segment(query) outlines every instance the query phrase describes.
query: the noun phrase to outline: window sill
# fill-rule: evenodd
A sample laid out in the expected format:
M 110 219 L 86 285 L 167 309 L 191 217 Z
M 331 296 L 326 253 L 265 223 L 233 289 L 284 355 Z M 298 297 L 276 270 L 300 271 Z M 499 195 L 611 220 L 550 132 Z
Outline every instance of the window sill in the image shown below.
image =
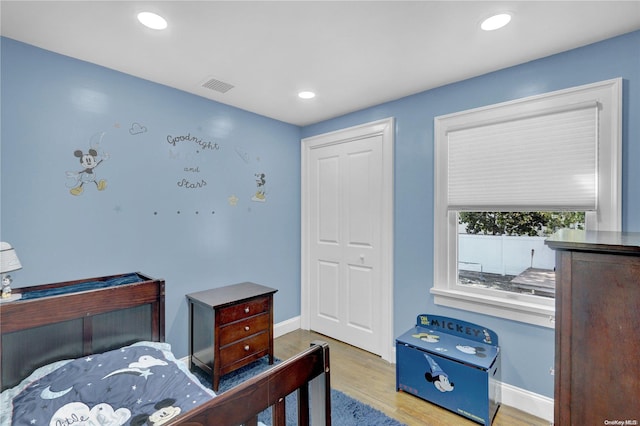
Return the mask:
M 453 290 L 432 288 L 430 291 L 434 296 L 434 300 L 435 304 L 474 312 L 553 329 L 555 326 L 555 307 L 547 305 L 508 299 L 504 297 L 498 297 L 482 294 L 472 293 Z

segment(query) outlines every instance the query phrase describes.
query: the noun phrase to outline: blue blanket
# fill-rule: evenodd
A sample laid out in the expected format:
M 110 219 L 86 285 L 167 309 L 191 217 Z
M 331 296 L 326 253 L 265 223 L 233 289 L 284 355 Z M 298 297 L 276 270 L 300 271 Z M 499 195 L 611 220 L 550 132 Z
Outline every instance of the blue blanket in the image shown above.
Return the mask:
M 125 348 L 77 359 L 63 365 L 24 388 L 13 400 L 12 425 L 23 425 L 77 426 L 84 425 L 159 425 L 211 399 L 212 393 L 201 386 L 195 377 L 185 372 L 186 367 L 182 365 L 169 353 L 149 346 L 134 345 Z
M 35 290 L 22 293 L 21 300 L 26 300 L 59 295 L 83 291 L 99 289 L 121 285 L 135 283 L 145 281 L 139 275 L 135 273 L 124 275 L 105 280 L 88 281 L 66 286 L 40 290 Z

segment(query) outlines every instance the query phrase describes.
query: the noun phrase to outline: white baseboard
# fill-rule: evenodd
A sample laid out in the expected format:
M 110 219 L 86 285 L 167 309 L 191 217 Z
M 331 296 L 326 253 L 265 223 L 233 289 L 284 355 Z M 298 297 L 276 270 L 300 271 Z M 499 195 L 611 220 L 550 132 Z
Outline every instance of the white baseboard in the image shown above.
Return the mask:
M 290 332 L 297 330 L 301 328 L 301 317 L 297 316 L 287 320 L 274 324 L 274 339 Z
M 554 399 L 513 386 L 506 383 L 501 383 L 502 399 L 502 404 L 513 407 L 517 409 L 548 421 L 553 424 L 554 410 Z

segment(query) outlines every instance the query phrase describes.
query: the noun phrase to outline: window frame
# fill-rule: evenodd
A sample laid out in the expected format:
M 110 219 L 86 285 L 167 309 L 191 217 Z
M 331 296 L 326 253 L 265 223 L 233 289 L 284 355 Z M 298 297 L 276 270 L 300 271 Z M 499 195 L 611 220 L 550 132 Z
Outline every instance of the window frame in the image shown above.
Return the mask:
M 538 111 L 591 101 L 598 102 L 598 206 L 596 211 L 585 213 L 585 229 L 592 230 L 621 231 L 621 153 L 622 125 L 622 79 L 618 78 L 474 109 L 436 117 L 434 121 L 435 156 L 434 161 L 434 282 L 430 291 L 436 304 L 551 328 L 555 325 L 555 300 L 551 298 L 468 286 L 458 284 L 458 213 L 448 209 L 447 178 L 448 168 L 447 145 L 447 133 L 453 129 L 502 121 L 506 117 L 531 114 Z

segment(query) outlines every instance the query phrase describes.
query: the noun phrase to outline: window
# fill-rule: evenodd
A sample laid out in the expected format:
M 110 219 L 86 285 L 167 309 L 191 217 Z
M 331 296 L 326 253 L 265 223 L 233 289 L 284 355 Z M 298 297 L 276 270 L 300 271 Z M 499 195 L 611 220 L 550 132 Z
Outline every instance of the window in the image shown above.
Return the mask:
M 621 78 L 435 118 L 434 286 L 431 291 L 435 298 L 435 303 L 549 327 L 554 325 L 554 299 L 540 294 L 508 291 L 461 282 L 460 271 L 470 268 L 473 261 L 461 257 L 463 247 L 459 239 L 460 217 L 470 212 L 585 212 L 584 227 L 589 230 L 621 230 L 620 189 L 621 99 Z

